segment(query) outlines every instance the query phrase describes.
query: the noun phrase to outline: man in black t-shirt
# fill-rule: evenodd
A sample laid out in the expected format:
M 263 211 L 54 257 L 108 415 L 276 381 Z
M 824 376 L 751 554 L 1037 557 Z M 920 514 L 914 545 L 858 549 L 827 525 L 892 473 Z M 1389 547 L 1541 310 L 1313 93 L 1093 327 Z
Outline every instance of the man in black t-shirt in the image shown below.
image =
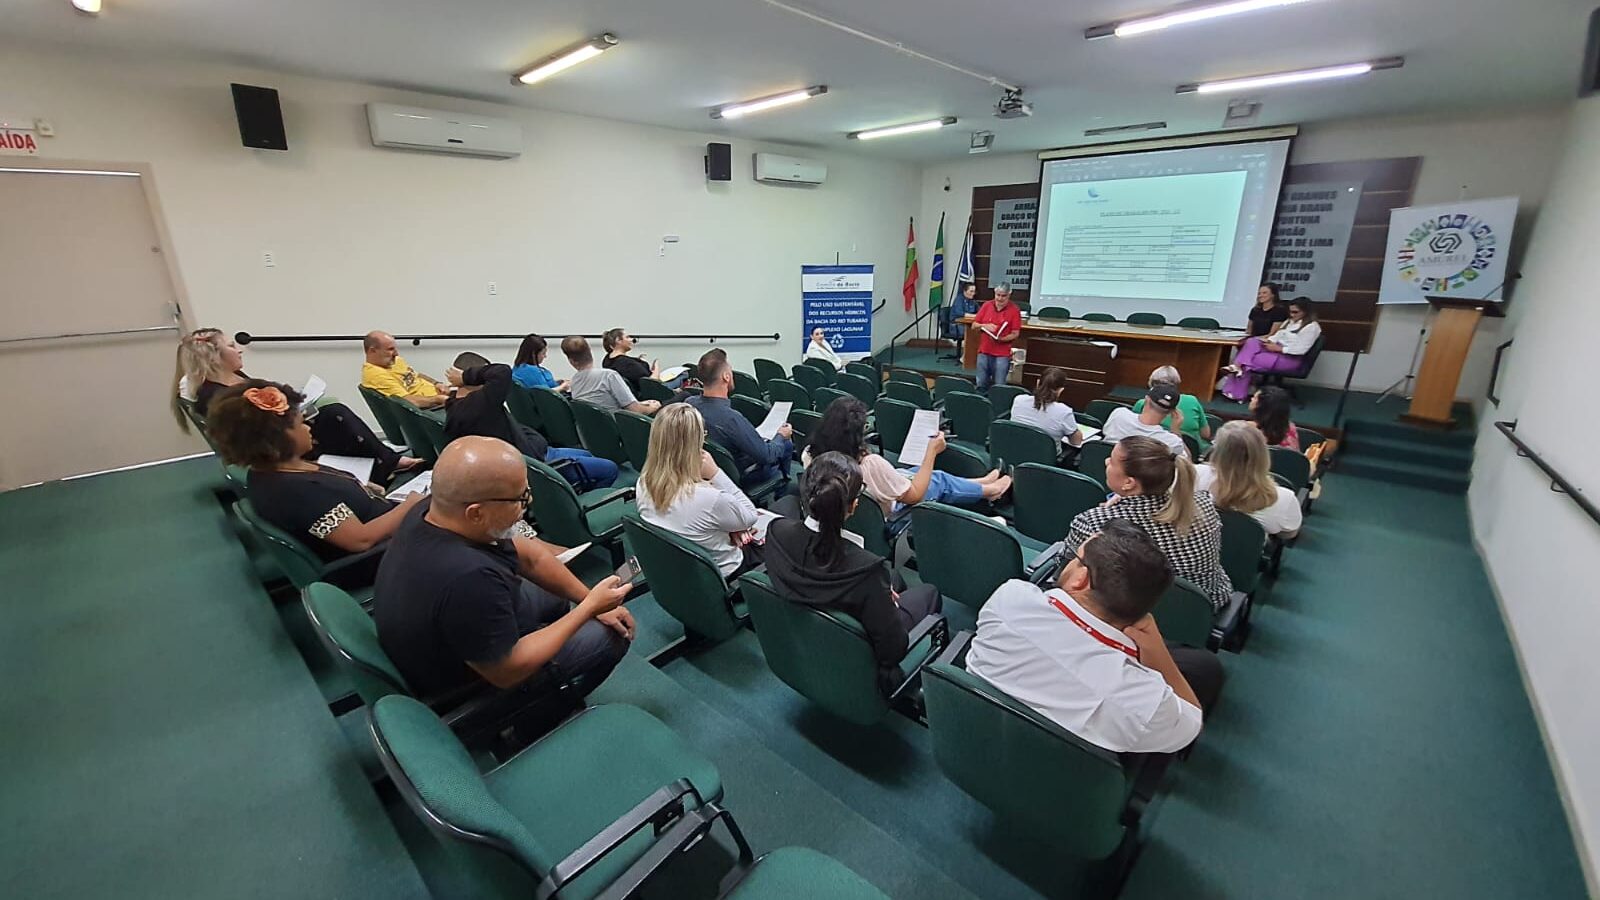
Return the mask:
M 571 682 L 579 698 L 601 682 L 622 657 L 634 632 L 634 618 L 620 605 L 630 588 L 612 575 L 589 590 L 540 541 L 517 534 L 530 497 L 525 463 L 516 449 L 498 439 L 474 436 L 457 439 L 441 455 L 433 471 L 432 496 L 412 510 L 391 541 L 376 579 L 374 610 L 380 644 L 415 693 L 425 699 L 438 698 L 482 681 L 502 689 L 516 688 L 534 699 Z

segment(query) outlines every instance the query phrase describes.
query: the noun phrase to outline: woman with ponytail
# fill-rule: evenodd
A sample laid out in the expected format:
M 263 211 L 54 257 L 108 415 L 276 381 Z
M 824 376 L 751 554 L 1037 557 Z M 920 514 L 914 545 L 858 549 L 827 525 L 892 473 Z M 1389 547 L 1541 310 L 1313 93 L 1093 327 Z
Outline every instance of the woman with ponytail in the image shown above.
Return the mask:
M 1197 488 L 1196 470 L 1185 454 L 1177 453 L 1161 442 L 1145 436 L 1132 436 L 1120 440 L 1106 461 L 1106 483 L 1113 495 L 1105 504 L 1077 515 L 1066 538 L 1069 549 L 1075 549 L 1112 519 L 1126 519 L 1144 528 L 1169 559 L 1178 575 L 1190 581 L 1206 593 L 1216 611 L 1226 606 L 1233 587 L 1220 562 L 1221 522 L 1211 494 Z
M 861 622 L 878 661 L 881 684 L 892 684 L 899 663 L 908 649 L 907 631 L 928 615 L 940 611 L 942 601 L 936 587 L 924 584 L 896 593 L 888 561 L 862 548 L 862 537 L 844 530 L 843 525 L 859 503 L 864 485 L 859 462 L 840 452 L 824 452 L 812 459 L 805 476 L 806 505 L 811 514 L 802 521 L 790 518 L 774 519 L 768 528 L 765 555 L 768 573 L 775 588 L 790 601 L 842 612 Z

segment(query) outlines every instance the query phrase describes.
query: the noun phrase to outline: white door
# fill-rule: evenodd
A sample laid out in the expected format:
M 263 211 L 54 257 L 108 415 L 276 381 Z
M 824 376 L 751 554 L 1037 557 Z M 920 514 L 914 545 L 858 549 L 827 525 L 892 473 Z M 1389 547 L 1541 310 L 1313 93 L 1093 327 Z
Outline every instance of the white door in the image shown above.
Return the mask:
M 7 385 L 3 427 L 0 431 L 0 489 L 191 454 L 206 449 L 197 437 L 180 432 L 169 407 L 178 329 L 176 295 L 139 172 L 33 167 L 0 163 L 0 291 L 5 298 L 0 317 L 0 384 Z

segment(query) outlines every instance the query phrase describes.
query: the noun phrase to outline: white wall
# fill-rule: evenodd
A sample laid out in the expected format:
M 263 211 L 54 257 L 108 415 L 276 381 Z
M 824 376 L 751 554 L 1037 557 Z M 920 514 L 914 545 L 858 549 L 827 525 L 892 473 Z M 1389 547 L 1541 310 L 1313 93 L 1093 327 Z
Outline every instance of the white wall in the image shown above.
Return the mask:
M 1593 151 L 1600 143 L 1600 98 L 1577 102 L 1549 190 L 1549 199 L 1534 230 L 1515 309 L 1507 324 L 1516 341 L 1508 352 L 1498 391 L 1502 405 L 1487 407 L 1482 418 L 1469 497 L 1475 537 L 1499 597 L 1564 793 L 1593 892 L 1600 894 L 1600 707 L 1595 698 L 1595 636 L 1600 634 L 1600 589 L 1596 588 L 1593 561 L 1600 556 L 1600 526 L 1588 519 L 1572 500 L 1551 491 L 1549 480 L 1493 427 L 1494 420 L 1518 421 L 1517 433 L 1592 500 L 1600 501 L 1600 477 L 1593 463 L 1594 447 L 1600 444 L 1600 422 L 1590 412 L 1594 381 L 1591 344 L 1582 337 L 1600 332 L 1600 306 L 1589 289 L 1594 263 L 1594 236 L 1600 233 L 1600 168 Z
M 1296 140 L 1290 162 L 1296 164 L 1410 156 L 1424 157 L 1413 201 L 1419 205 L 1468 198 L 1515 195 L 1522 198 L 1512 262 L 1518 259 L 1538 206 L 1545 196 L 1566 116 L 1563 107 L 1464 119 L 1389 118 L 1306 125 Z M 921 254 L 932 253 L 932 235 L 941 211 L 948 213 L 948 247 L 958 249 L 969 212 L 973 186 L 1037 181 L 1040 166 L 1034 153 L 974 157 L 924 168 L 922 177 Z M 1358 364 L 1353 386 L 1361 389 L 1380 390 L 1407 372 L 1424 310 L 1407 306 L 1382 309 L 1370 354 Z M 1493 347 L 1502 340 L 1500 322 L 1488 319 L 1479 331 L 1458 392 L 1463 398 L 1482 398 L 1486 386 Z M 1311 381 L 1341 386 L 1350 364 L 1350 354 L 1327 352 L 1320 359 Z
M 65 160 L 150 163 L 196 323 L 257 333 L 361 333 L 377 327 L 395 332 L 594 333 L 616 325 L 638 332 L 783 333 L 783 343 L 726 343 L 741 368 L 755 355 L 797 361 L 801 355 L 799 265 L 856 261 L 877 265 L 879 295 L 893 299 L 874 324 L 880 345 L 907 321 L 898 298 L 904 259 L 904 223 L 919 205 L 917 167 L 823 152 L 734 142 L 734 182 L 711 186 L 701 170 L 705 143 L 715 136 L 241 69 L 198 65 L 93 62 L 8 50 L 0 56 L 0 110 L 50 119 L 59 135 L 43 142 L 43 156 Z M 371 100 L 464 110 L 517 119 L 525 126 L 525 154 L 517 160 L 487 160 L 377 149 L 369 141 L 363 105 Z M 246 354 L 251 374 L 296 381 L 315 371 L 363 414 L 355 389 L 361 357 L 359 346 L 257 345 Z M 233 81 L 274 86 L 281 92 L 290 151 L 255 151 L 240 146 L 228 84 Z M 749 179 L 750 153 L 758 148 L 824 159 L 829 181 L 818 188 L 761 185 Z M 433 344 L 402 353 L 435 377 L 462 347 Z M 646 341 L 639 350 L 674 361 L 698 358 L 705 342 L 667 346 Z M 515 344 L 483 347 L 492 357 L 509 358 Z M 657 256 L 667 233 L 683 239 Z M 262 251 L 276 254 L 276 268 L 262 267 Z M 551 368 L 566 369 L 558 351 Z

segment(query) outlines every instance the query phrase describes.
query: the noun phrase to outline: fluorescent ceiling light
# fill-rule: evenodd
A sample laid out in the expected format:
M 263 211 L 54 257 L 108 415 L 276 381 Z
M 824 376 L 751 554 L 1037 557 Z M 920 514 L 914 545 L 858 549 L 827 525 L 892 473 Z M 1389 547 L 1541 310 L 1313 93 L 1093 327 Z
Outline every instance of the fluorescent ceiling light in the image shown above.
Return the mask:
M 1176 88 L 1176 93 L 1210 93 L 1251 90 L 1261 88 L 1302 83 L 1362 75 L 1377 70 L 1402 67 L 1405 60 L 1401 57 L 1392 57 L 1371 61 L 1202 83 L 1181 85 Z
M 102 10 L 102 0 L 70 0 L 73 7 L 80 12 L 89 15 L 99 15 Z
M 802 102 L 811 98 L 829 92 L 826 85 L 817 85 L 806 88 L 774 95 L 751 101 L 729 104 L 713 109 L 710 114 L 713 119 L 731 119 L 758 112 Z
M 594 57 L 617 44 L 618 40 L 613 34 L 605 33 L 583 43 L 570 47 L 540 61 L 525 69 L 519 71 L 513 75 L 513 82 L 529 86 Z
M 867 140 L 935 130 L 956 123 L 957 119 L 953 117 L 944 117 L 938 119 L 934 119 L 895 126 L 852 132 L 846 135 L 849 139 Z
M 1090 40 L 1109 36 L 1128 37 L 1166 29 L 1173 26 L 1196 23 L 1229 16 L 1298 4 L 1307 0 L 1231 0 L 1226 2 L 1184 8 L 1163 14 L 1094 27 L 1085 31 L 1085 37 Z

